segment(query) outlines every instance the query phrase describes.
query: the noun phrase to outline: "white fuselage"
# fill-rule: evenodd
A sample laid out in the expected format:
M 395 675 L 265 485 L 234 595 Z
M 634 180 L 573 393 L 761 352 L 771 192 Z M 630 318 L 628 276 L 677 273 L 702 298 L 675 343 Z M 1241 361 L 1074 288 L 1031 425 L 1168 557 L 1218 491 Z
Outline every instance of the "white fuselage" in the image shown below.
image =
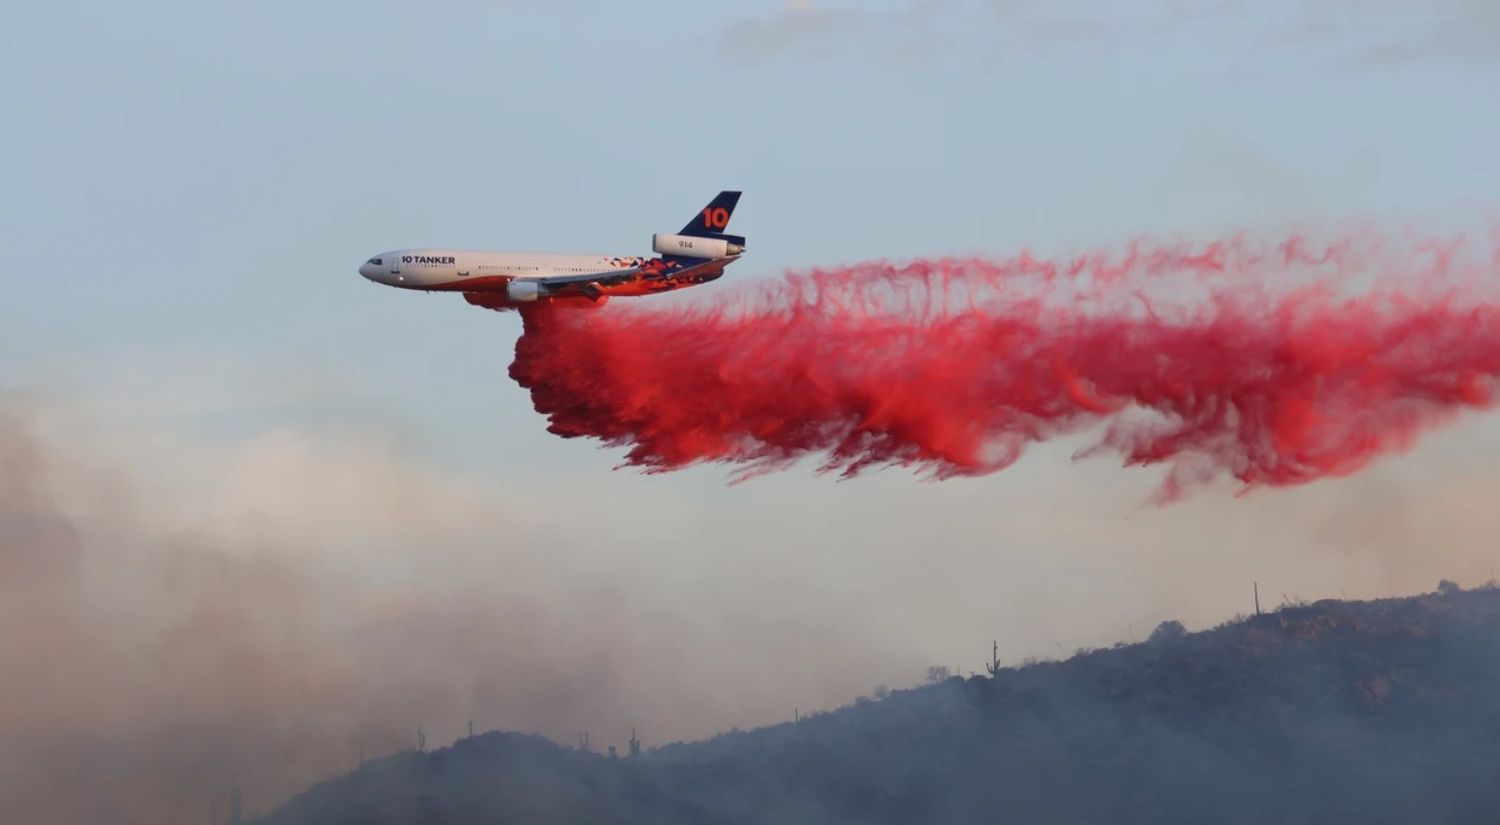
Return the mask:
M 584 254 L 492 252 L 437 249 L 406 249 L 387 252 L 370 259 L 358 269 L 361 275 L 378 283 L 407 289 L 462 291 L 501 287 L 510 281 L 593 274 L 614 273 L 639 267 L 649 260 L 638 256 Z

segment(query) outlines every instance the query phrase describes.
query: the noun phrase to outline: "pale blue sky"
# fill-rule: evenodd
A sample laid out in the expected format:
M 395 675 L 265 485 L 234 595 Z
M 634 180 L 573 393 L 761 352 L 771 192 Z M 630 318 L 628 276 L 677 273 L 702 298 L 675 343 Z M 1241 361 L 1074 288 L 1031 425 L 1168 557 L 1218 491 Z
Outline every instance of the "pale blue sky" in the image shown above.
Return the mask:
M 1301 20 L 1300 4 L 1081 4 L 1049 16 L 1012 4 L 861 4 L 859 15 L 773 3 L 488 2 L 431 4 L 65 4 L 23 3 L 6 14 L 3 61 L 4 248 L 0 337 L 8 377 L 27 378 L 63 357 L 84 373 L 144 351 L 290 357 L 361 376 L 360 387 L 424 426 L 422 440 L 441 453 L 454 435 L 472 448 L 474 419 L 503 420 L 527 438 L 543 438 L 518 393 L 498 381 L 516 324 L 455 301 L 375 289 L 352 272 L 368 253 L 408 244 L 643 252 L 651 232 L 672 228 L 719 187 L 747 190 L 737 228 L 753 237 L 753 254 L 732 277 L 767 277 L 787 266 L 1035 246 L 1090 246 L 1146 231 L 1274 228 L 1301 217 L 1409 213 L 1483 202 L 1500 185 L 1495 59 L 1439 46 L 1411 61 L 1362 57 L 1370 47 L 1420 40 L 1447 12 L 1335 16 L 1324 32 Z
M 506 374 L 519 321 L 446 296 L 405 293 L 366 283 L 354 270 L 371 253 L 411 245 L 645 253 L 651 233 L 675 229 L 718 189 L 745 190 L 734 228 L 750 237 L 751 254 L 708 292 L 796 267 L 872 258 L 1090 247 L 1148 233 L 1277 230 L 1297 221 L 1431 216 L 1493 210 L 1500 187 L 1500 24 L 1492 3 L 1442 0 L 1415 12 L 1407 2 L 1176 0 L 1137 3 L 909 2 L 796 4 L 675 2 L 49 3 L 21 0 L 0 14 L 0 386 L 84 399 L 142 431 L 176 431 L 231 445 L 284 429 L 313 434 L 377 433 L 428 466 L 513 489 L 537 489 L 564 514 L 553 528 L 562 554 L 600 535 L 568 532 L 596 500 L 666 502 L 682 519 L 627 520 L 612 553 L 635 558 L 644 578 L 686 589 L 741 574 L 744 605 L 776 598 L 774 638 L 800 635 L 842 606 L 884 605 L 878 648 L 894 674 L 957 650 L 1016 618 L 984 581 L 1001 582 L 1043 627 L 1009 639 L 1016 655 L 1123 636 L 1122 623 L 1167 613 L 1200 623 L 1225 613 L 1220 592 L 1258 574 L 1255 553 L 1228 551 L 1183 574 L 1205 524 L 1270 514 L 1293 490 L 1241 505 L 1216 488 L 1191 503 L 1116 527 L 1152 489 L 1154 474 L 1066 462 L 1069 447 L 1041 450 L 998 478 L 922 486 L 900 471 L 845 485 L 797 471 L 728 489 L 717 467 L 650 479 L 610 470 L 619 453 L 553 438 Z M 794 589 L 755 561 L 754 542 L 781 547 L 804 542 L 810 570 L 830 571 L 864 552 L 827 533 L 841 517 L 882 541 L 932 545 L 909 525 L 940 521 L 970 542 L 937 565 L 901 564 L 895 543 L 852 584 L 835 576 Z M 1183 556 L 1159 564 L 1182 575 L 1108 614 L 1093 611 L 1115 583 L 1109 571 L 1091 584 L 1079 571 L 1132 569 L 1113 545 L 1151 544 L 1178 529 Z M 1394 560 L 1376 572 L 1352 555 L 1284 588 L 1322 596 L 1343 582 L 1365 593 L 1431 581 L 1451 570 Z M 1075 524 L 1037 523 L 1040 490 L 1084 509 Z M 1389 461 L 1375 485 L 1400 501 L 1404 465 Z M 720 565 L 712 549 L 724 523 L 742 545 Z M 651 548 L 673 542 L 706 555 L 651 556 Z M 1473 429 L 1437 457 L 1474 452 Z M 963 594 L 995 596 L 994 607 L 958 606 Z M 839 682 L 811 702 L 835 702 L 848 685 Z M 347 516 L 379 526 L 385 511 Z M 1302 537 L 1327 543 L 1327 525 Z

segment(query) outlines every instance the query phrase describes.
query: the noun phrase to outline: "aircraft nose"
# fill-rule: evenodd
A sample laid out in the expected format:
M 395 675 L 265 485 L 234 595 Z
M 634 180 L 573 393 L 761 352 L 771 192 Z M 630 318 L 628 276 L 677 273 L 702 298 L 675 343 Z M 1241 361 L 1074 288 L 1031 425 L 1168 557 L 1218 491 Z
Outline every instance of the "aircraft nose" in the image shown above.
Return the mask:
M 383 280 L 384 269 L 381 265 L 377 264 L 375 259 L 371 259 L 362 264 L 358 270 L 360 275 L 371 281 L 382 284 Z

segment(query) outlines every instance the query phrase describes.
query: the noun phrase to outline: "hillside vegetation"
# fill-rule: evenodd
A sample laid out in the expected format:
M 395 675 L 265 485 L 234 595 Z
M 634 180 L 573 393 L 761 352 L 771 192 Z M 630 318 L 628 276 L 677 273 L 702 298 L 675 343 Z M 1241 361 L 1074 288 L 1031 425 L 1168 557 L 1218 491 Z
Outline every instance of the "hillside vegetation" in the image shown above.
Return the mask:
M 466 739 L 440 752 L 399 754 L 307 791 L 262 821 L 266 825 L 435 825 L 439 823 L 993 823 L 1263 823 L 1316 822 L 1409 823 L 1494 821 L 1500 806 L 1500 590 L 1443 588 L 1431 595 L 1364 602 L 1325 601 L 1244 619 L 1201 633 L 1175 634 L 1167 624 L 1151 641 L 909 690 L 787 724 L 616 758 L 561 747 L 538 737 L 495 733 Z

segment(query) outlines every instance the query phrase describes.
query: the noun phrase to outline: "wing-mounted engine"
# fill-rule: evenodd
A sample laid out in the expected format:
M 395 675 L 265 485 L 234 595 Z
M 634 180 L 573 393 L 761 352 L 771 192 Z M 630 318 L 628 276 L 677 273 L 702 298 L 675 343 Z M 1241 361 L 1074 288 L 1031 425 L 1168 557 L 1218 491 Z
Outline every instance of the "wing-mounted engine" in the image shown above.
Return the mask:
M 535 302 L 543 297 L 544 289 L 543 285 L 534 280 L 511 280 L 506 285 L 506 297 L 509 302 L 514 304 Z
M 704 236 L 696 236 L 677 234 L 653 234 L 653 251 L 660 255 L 706 259 L 714 259 L 738 256 L 745 252 L 745 237 L 715 233 Z

